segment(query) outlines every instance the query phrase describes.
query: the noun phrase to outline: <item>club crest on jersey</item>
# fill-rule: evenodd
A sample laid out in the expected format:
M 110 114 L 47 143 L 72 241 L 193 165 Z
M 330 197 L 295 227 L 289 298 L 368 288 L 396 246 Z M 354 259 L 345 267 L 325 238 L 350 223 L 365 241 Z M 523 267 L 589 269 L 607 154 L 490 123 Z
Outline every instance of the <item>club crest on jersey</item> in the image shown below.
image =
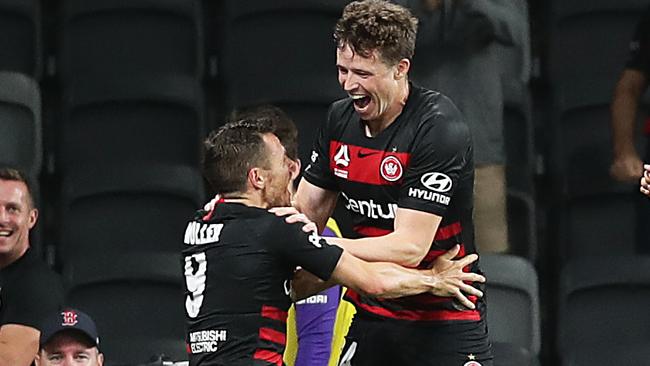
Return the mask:
M 392 155 L 384 158 L 380 165 L 380 173 L 383 178 L 389 182 L 393 182 L 399 180 L 402 176 L 403 172 L 403 168 L 401 163 L 399 159 Z
M 333 158 L 335 163 L 334 172 L 335 175 L 341 178 L 348 179 L 348 173 L 347 168 L 350 163 L 349 150 L 348 145 L 341 145 L 338 149 L 336 153 Z
M 462 366 L 482 366 L 479 362 L 473 361 L 469 361 L 467 362 Z

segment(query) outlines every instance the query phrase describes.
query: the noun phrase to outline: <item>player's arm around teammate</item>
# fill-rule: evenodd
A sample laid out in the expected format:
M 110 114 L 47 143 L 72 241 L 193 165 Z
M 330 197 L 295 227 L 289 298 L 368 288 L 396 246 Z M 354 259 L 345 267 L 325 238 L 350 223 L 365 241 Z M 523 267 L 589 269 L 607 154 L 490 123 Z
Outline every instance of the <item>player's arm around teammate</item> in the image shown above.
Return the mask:
M 349 253 L 356 257 L 370 262 L 385 261 L 411 267 L 417 266 L 421 261 L 428 251 L 442 218 L 437 215 L 415 210 L 397 207 L 394 225 L 394 231 L 383 236 L 377 237 L 354 239 L 336 238 L 328 239 L 331 243 L 341 246 Z M 300 183 L 294 202 L 296 210 L 301 212 L 315 222 L 321 231 L 336 205 L 337 193 L 319 187 L 303 179 Z M 291 208 L 275 209 L 276 214 L 284 215 L 294 212 Z M 288 222 L 292 221 L 290 216 Z
M 344 251 L 333 273 L 330 281 L 324 282 L 305 271 L 299 270 L 294 277 L 292 288 L 294 301 L 304 298 L 319 292 L 335 283 L 343 284 L 357 291 L 373 297 L 394 298 L 429 292 L 439 296 L 455 297 L 464 305 L 473 310 L 475 306 L 465 295 L 484 296 L 481 291 L 467 284 L 466 282 L 485 282 L 485 278 L 479 274 L 463 271 L 463 269 L 478 259 L 477 254 L 470 254 L 457 261 L 452 260 L 459 252 L 460 247 L 456 246 L 449 251 L 437 258 L 432 269 L 422 270 L 409 269 L 393 263 L 378 262 L 374 263 L 361 260 L 349 254 Z

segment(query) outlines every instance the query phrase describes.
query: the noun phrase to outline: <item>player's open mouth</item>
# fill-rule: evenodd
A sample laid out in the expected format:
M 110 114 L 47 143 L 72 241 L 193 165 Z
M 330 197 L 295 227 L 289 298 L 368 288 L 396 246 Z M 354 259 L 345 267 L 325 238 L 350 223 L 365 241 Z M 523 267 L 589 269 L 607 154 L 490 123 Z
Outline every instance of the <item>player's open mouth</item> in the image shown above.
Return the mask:
M 0 230 L 0 237 L 7 237 L 11 235 L 12 233 L 12 231 L 8 230 Z
M 371 100 L 370 96 L 362 95 L 350 95 L 350 96 L 353 100 L 355 106 L 359 109 L 363 109 L 368 106 Z

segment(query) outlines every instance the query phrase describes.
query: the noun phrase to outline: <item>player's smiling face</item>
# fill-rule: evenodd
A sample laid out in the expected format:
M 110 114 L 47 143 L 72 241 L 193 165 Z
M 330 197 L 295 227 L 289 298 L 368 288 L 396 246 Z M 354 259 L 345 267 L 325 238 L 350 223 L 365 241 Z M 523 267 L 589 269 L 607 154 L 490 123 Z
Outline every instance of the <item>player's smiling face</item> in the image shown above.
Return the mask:
M 353 51 L 347 44 L 337 48 L 337 58 L 338 80 L 345 92 L 353 99 L 355 111 L 359 114 L 362 120 L 369 121 L 382 121 L 388 117 L 388 112 L 403 101 L 400 92 L 402 87 L 401 82 L 404 76 L 399 64 L 392 66 L 386 64 L 376 49 L 369 57 L 364 57 Z
M 23 254 L 29 244 L 29 230 L 35 225 L 37 217 L 37 210 L 32 208 L 27 187 L 23 182 L 0 179 L 0 264 L 5 265 L 11 263 Z

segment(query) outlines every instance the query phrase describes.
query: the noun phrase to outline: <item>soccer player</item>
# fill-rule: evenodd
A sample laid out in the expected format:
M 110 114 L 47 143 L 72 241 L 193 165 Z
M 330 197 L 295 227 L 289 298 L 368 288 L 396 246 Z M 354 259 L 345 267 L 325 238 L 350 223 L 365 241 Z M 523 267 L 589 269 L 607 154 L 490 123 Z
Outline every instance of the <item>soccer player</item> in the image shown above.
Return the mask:
M 483 276 L 462 271 L 478 258 L 474 255 L 455 261 L 451 260 L 459 251 L 458 246 L 438 259 L 431 270 L 408 269 L 391 263 L 368 263 L 355 258 L 336 246 L 330 245 L 307 225 L 286 223 L 284 219 L 268 212 L 269 207 L 290 205 L 289 185 L 291 178 L 289 163 L 283 147 L 269 125 L 255 121 L 242 120 L 224 126 L 207 139 L 203 173 L 221 198 L 210 212 L 201 212 L 188 225 L 185 235 L 184 264 L 187 323 L 187 344 L 191 365 L 245 365 L 256 364 L 281 365 L 286 335 L 286 315 L 291 301 L 311 295 L 310 288 L 300 286 L 301 278 L 312 276 L 304 271 L 293 273 L 298 265 L 324 280 L 331 279 L 365 294 L 390 298 L 427 292 L 456 297 L 460 302 L 471 308 L 474 304 L 465 296 L 482 296 L 482 292 L 464 282 L 484 281 Z M 298 282 L 291 286 L 291 277 Z
M 409 82 L 408 75 L 415 46 L 417 20 L 406 8 L 384 1 L 368 0 L 348 4 L 335 28 L 336 62 L 339 84 L 350 97 L 333 103 L 315 142 L 310 164 L 306 168 L 294 201 L 295 207 L 322 228 L 333 211 L 339 193 L 344 199 L 359 239 L 329 239 L 356 257 L 373 262 L 392 262 L 408 267 L 427 268 L 443 253 L 457 245 L 461 247 L 459 257 L 475 253 L 472 218 L 473 166 L 471 137 L 459 111 L 449 99 L 439 93 L 421 88 Z M 475 306 L 467 307 L 453 298 L 429 293 L 401 298 L 374 298 L 350 288 L 345 297 L 355 304 L 357 311 L 347 338 L 347 350 L 342 361 L 352 360 L 352 365 L 492 365 L 492 355 L 487 333 L 485 304 L 480 297 L 468 296 Z M 472 272 L 481 273 L 476 262 L 469 267 Z

